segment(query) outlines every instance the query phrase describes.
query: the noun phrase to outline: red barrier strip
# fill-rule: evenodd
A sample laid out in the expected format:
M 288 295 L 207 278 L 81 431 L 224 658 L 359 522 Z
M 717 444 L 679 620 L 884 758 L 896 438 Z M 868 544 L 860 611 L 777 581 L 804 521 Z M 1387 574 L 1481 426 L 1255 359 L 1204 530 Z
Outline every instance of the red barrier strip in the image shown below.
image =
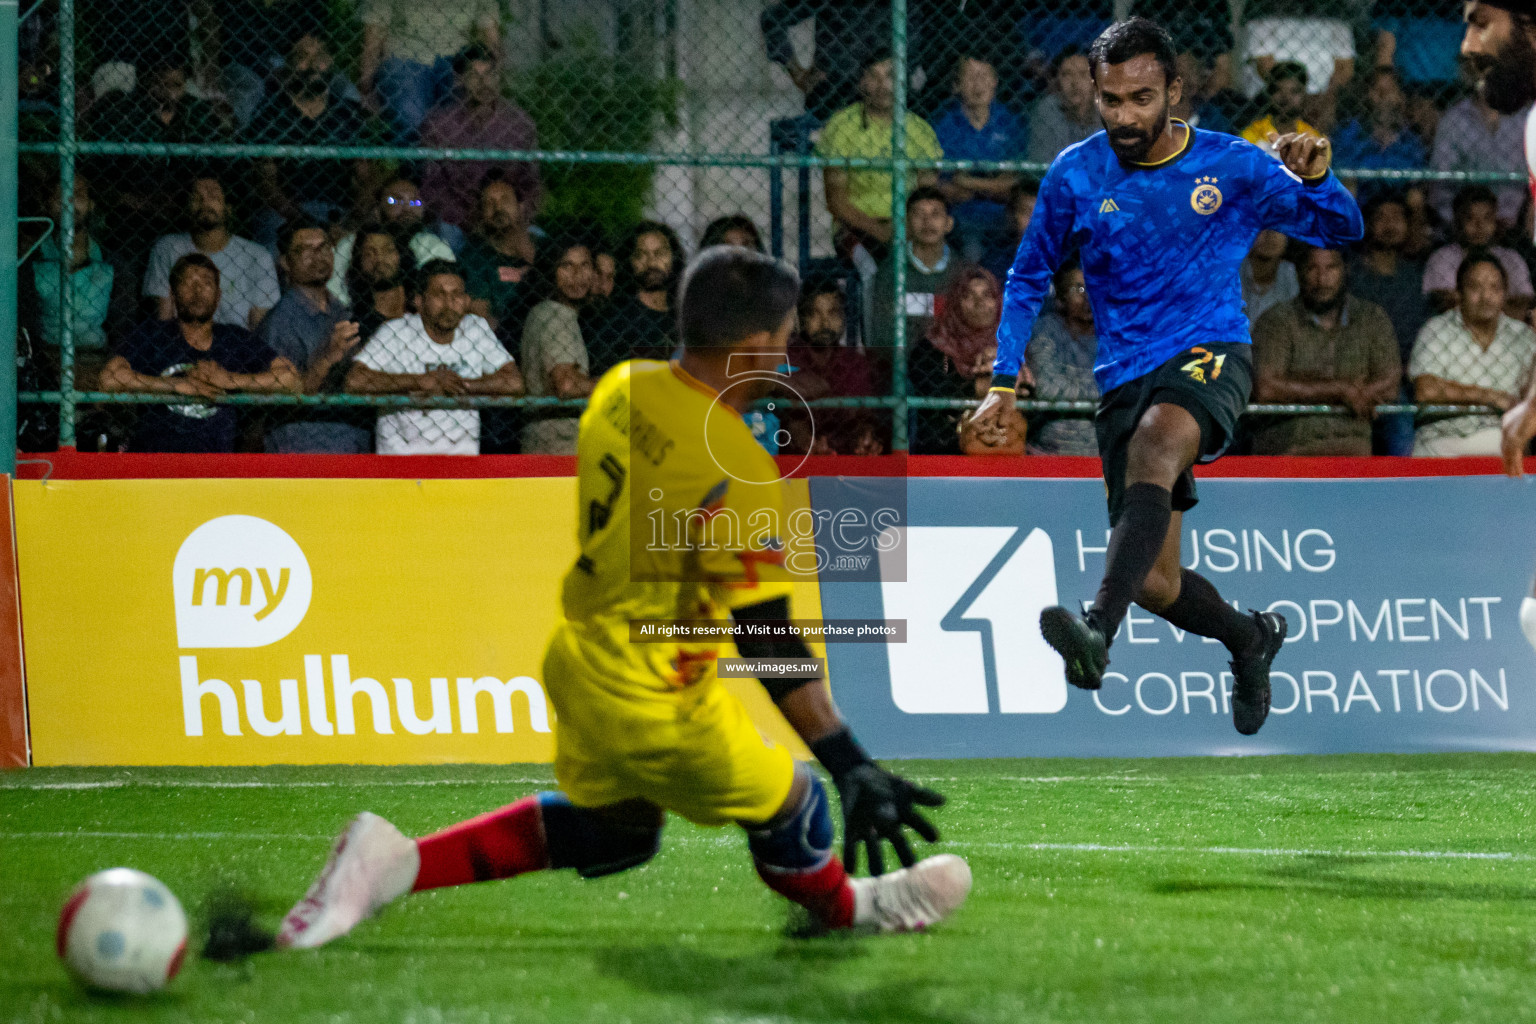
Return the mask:
M 11 481 L 10 477 L 0 475 L 0 485 L 4 491 L 0 516 L 0 769 L 28 766 L 29 760 L 23 648 Z
M 408 479 L 561 477 L 575 474 L 575 457 L 535 455 L 434 456 L 84 453 L 66 450 L 20 456 L 19 479 L 250 478 L 403 478 Z M 1102 472 L 1097 458 L 1056 456 L 994 457 L 885 455 L 855 456 L 779 457 L 780 467 L 791 476 L 1098 478 Z M 1385 457 L 1290 457 L 1234 456 L 1196 470 L 1200 477 L 1329 478 L 1455 476 L 1493 475 L 1501 472 L 1500 460 L 1490 457 L 1440 459 Z M 1536 474 L 1536 459 L 1526 459 L 1526 472 Z

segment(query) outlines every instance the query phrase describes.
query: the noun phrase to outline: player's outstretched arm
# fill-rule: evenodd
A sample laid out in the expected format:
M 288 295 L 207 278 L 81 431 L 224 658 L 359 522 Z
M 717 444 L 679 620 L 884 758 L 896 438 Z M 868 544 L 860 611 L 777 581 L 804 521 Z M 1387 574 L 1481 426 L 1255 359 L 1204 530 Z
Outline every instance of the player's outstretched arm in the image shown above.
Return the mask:
M 1355 199 L 1330 170 L 1332 151 L 1329 140 L 1311 134 L 1296 133 L 1284 135 L 1271 135 L 1269 140 L 1275 151 L 1275 157 L 1256 147 L 1247 152 L 1258 174 L 1253 182 L 1261 227 L 1272 228 L 1313 246 L 1338 247 L 1359 241 L 1364 235 L 1363 218 Z
M 844 864 L 851 873 L 857 870 L 859 848 L 863 847 L 872 876 L 884 873 L 883 843 L 888 841 L 904 866 L 912 866 L 917 860 L 904 830 L 910 828 L 928 842 L 938 841 L 938 831 L 916 808 L 941 806 L 946 800 L 941 794 L 910 782 L 876 764 L 857 741 L 837 711 L 823 678 L 779 679 L 770 677 L 760 680 L 779 709 L 832 777 L 842 804 L 844 823 Z M 807 658 L 813 656 L 802 640 L 754 640 L 741 638 L 736 645 L 746 658 Z M 781 622 L 789 620 L 788 598 L 780 597 L 733 611 L 736 621 Z

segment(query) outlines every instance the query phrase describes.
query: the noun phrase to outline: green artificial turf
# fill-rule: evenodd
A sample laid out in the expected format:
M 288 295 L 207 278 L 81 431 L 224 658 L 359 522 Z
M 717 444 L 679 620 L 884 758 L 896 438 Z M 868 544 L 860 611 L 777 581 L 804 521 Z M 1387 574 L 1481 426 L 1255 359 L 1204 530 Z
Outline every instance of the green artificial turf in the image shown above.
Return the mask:
M 642 869 L 590 883 L 553 873 L 414 896 L 321 951 L 260 955 L 236 966 L 191 959 L 182 975 L 158 997 L 114 1000 L 78 990 L 53 955 L 56 910 L 75 881 L 95 870 L 122 864 L 147 870 L 171 885 L 196 919 L 212 889 L 234 882 L 249 889 L 271 922 L 309 885 L 335 833 L 355 810 L 370 809 L 419 835 L 550 784 L 546 767 L 34 770 L 0 777 L 0 1023 L 143 1021 L 195 1024 L 470 1024 L 539 1021 L 664 1024 L 817 1021 L 935 1024 L 1038 1021 L 1511 1021 L 1536 1019 L 1536 756 L 1461 755 L 1108 761 L 1102 760 L 906 762 L 902 770 L 947 792 L 942 848 L 969 857 L 976 882 L 970 901 L 950 923 L 923 935 L 804 939 L 786 937 L 787 911 L 755 878 L 740 833 L 669 822 L 664 852 Z

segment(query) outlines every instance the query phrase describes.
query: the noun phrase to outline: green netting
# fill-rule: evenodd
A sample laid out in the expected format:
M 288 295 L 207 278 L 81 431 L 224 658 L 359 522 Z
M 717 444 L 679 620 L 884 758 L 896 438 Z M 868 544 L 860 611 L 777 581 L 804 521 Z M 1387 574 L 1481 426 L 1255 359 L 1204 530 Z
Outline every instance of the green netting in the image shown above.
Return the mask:
M 1446 402 L 1500 402 L 1529 375 L 1531 212 L 1525 189 L 1523 114 L 1501 119 L 1475 99 L 1458 60 L 1459 11 L 1423 0 L 1139 0 L 1135 3 L 899 0 L 441 0 L 42 0 L 21 23 L 20 443 L 23 449 L 566 452 L 590 382 L 620 359 L 670 353 L 677 274 L 690 254 L 717 240 L 755 245 L 797 264 L 805 283 L 792 384 L 809 408 L 758 417 L 767 442 L 841 453 L 958 451 L 960 418 L 985 390 L 991 364 L 984 343 L 1037 181 L 1057 152 L 1099 130 L 1085 50 L 1113 18 L 1144 14 L 1171 31 L 1184 92 L 1174 115 L 1262 143 L 1268 130 L 1314 129 L 1334 140 L 1337 168 L 1372 214 L 1371 244 L 1345 256 L 1349 300 L 1340 319 L 1309 313 L 1328 273 L 1283 238 L 1262 239 L 1244 273 L 1255 337 L 1302 375 L 1328 345 L 1392 352 L 1405 373 L 1398 394 L 1379 396 L 1374 425 L 1330 402 L 1254 405 L 1239 451 L 1356 451 L 1408 451 L 1415 433 L 1453 445 L 1488 428 L 1488 410 Z M 1081 280 L 1064 274 L 1029 355 L 1028 442 L 1040 452 L 1093 452 L 1092 314 Z M 1476 359 L 1443 311 L 1457 303 L 1455 246 L 1502 244 L 1508 314 L 1497 360 Z M 1430 365 L 1454 383 L 1416 406 L 1409 375 Z

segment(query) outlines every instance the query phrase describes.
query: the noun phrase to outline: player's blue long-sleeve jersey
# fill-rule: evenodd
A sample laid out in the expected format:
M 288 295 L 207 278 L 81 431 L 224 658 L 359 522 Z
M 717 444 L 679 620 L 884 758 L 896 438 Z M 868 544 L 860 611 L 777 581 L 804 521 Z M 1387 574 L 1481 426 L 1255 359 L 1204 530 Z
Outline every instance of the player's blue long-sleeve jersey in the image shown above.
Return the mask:
M 1267 152 L 1235 136 L 1191 128 L 1181 152 L 1155 165 L 1123 165 L 1102 131 L 1060 153 L 1041 183 L 1031 223 L 1021 242 L 1006 283 L 994 373 L 1011 379 L 1018 373 L 1035 318 L 1062 258 L 1079 248 L 1098 341 L 1095 377 L 1102 392 L 1147 374 L 1181 351 L 1206 342 L 1250 342 L 1239 270 L 1260 229 L 1272 228 L 1314 245 L 1339 246 L 1362 238 L 1364 222 L 1353 198 L 1331 173 L 1319 183 L 1307 185 Z

